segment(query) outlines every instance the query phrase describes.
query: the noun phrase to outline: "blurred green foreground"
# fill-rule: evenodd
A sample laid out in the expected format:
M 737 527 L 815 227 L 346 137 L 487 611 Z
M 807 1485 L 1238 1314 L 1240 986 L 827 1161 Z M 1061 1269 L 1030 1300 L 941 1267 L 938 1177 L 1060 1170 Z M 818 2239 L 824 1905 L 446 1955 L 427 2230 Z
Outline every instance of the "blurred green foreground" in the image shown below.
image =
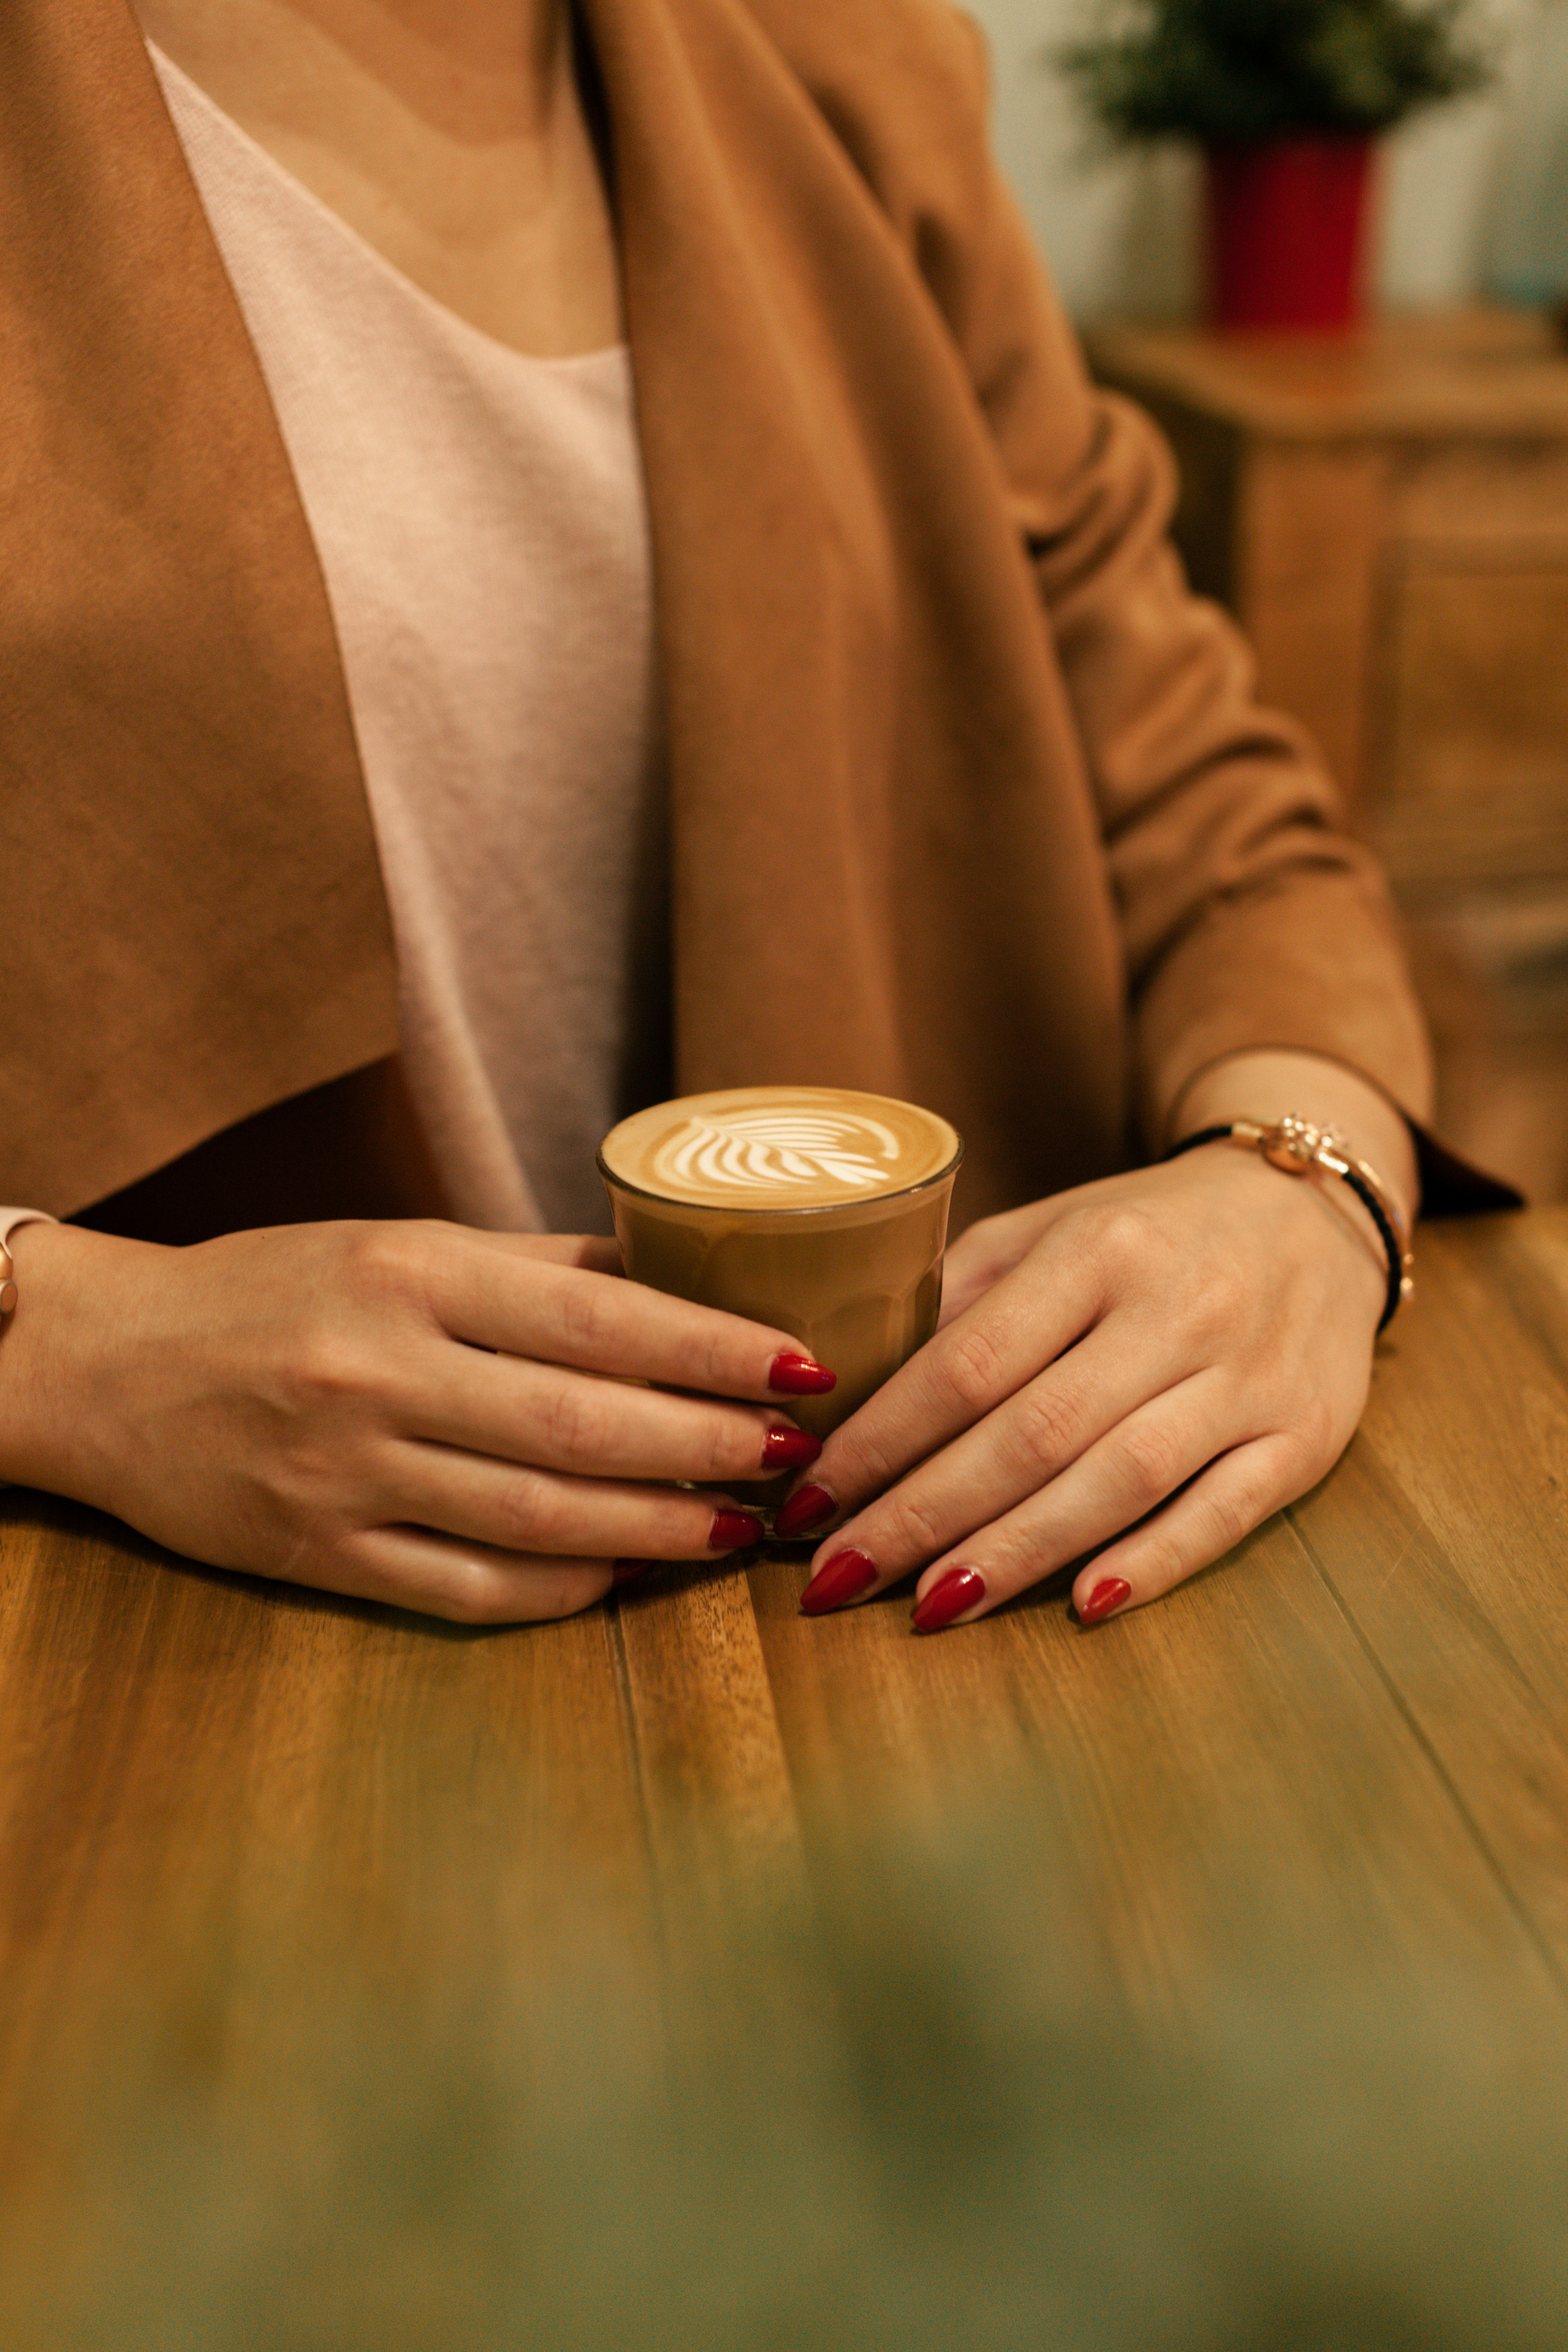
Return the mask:
M 6 2352 L 436 2352 L 436 2348 L 814 2352 L 886 2346 L 905 2352 L 1451 2352 L 1568 2346 L 1568 2060 L 1518 2031 L 1479 1975 L 1374 1962 L 1327 1982 L 1285 1922 L 1243 1922 L 1237 1946 L 1255 1952 L 1180 2018 L 1137 2018 L 1110 1989 L 1089 1943 L 1058 1933 L 1050 1840 L 1016 1821 L 942 1850 L 889 1826 L 808 1904 L 754 1902 L 653 1987 L 625 1963 L 610 1921 L 566 1915 L 550 1969 L 502 1984 L 456 1951 L 440 1987 L 399 1980 L 395 1921 L 376 1953 L 190 1951 L 181 1982 L 121 1987 L 115 2078 L 33 2084 L 0 2175 L 0 2344 Z

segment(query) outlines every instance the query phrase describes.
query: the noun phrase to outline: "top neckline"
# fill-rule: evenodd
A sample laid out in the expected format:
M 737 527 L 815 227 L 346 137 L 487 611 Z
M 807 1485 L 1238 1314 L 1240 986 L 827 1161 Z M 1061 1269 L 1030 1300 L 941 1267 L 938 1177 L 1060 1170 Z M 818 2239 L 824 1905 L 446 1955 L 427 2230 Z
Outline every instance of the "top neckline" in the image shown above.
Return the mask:
M 624 374 L 630 362 L 629 345 L 624 341 L 583 353 L 554 355 L 524 352 L 485 331 L 432 294 L 391 260 L 258 142 L 153 40 L 143 37 L 159 79 L 173 83 L 185 99 L 245 151 L 257 166 L 347 245 L 367 268 L 451 335 L 466 340 L 496 361 L 527 372 Z

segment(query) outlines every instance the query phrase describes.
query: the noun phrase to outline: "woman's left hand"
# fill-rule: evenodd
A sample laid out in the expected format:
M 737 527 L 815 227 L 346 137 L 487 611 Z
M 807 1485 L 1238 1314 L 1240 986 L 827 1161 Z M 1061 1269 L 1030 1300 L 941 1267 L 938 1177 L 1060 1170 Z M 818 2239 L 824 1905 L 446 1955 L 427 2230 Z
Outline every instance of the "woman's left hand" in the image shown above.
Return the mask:
M 819 1549 L 803 1606 L 814 1615 L 867 1597 L 920 1570 L 914 1623 L 922 1633 L 981 1616 L 1076 1560 L 1073 1602 L 1085 1624 L 1155 1599 L 1234 1547 L 1256 1526 L 1321 1479 L 1349 1442 L 1364 1403 L 1386 1278 L 1373 1229 L 1344 1186 L 1330 1176 L 1291 1177 L 1233 1144 L 1212 1143 L 1168 1163 L 1091 1184 L 973 1226 L 950 1251 L 941 1331 L 830 1440 L 807 1478 L 820 1503 L 799 1496 L 792 1518 L 820 1526 L 831 1507 L 847 1518 Z

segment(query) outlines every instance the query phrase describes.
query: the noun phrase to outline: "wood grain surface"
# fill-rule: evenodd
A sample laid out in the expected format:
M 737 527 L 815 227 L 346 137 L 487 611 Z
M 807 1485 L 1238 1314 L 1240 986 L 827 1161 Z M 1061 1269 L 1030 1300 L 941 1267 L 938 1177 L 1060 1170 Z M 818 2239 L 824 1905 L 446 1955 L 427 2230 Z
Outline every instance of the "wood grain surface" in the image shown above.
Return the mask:
M 867 1867 L 891 1832 L 979 1838 L 997 1809 L 1026 1799 L 1066 1861 L 1075 1948 L 1144 2003 L 1179 2009 L 1188 1982 L 1271 1920 L 1322 1958 L 1374 1948 L 1418 1969 L 1436 1953 L 1478 1956 L 1556 2032 L 1568 2008 L 1568 1211 L 1427 1231 L 1417 1298 L 1382 1349 L 1364 1429 L 1324 1486 L 1165 1604 L 1085 1633 L 1058 1583 L 973 1628 L 919 1640 L 902 1594 L 823 1622 L 798 1615 L 799 1558 L 653 1577 L 588 1615 L 559 1625 L 478 1633 L 190 1567 L 93 1515 L 16 1491 L 0 1496 L 0 2206 L 38 2193 L 39 2117 L 72 2086 L 90 2090 L 139 2000 L 190 1979 L 149 2063 L 236 2095 L 261 2066 L 253 2012 L 331 1950 L 350 1951 L 416 2017 L 463 1985 L 505 1987 L 581 1961 L 590 1912 L 649 1993 L 697 1957 L 738 1903 L 805 1904 L 826 1873 Z

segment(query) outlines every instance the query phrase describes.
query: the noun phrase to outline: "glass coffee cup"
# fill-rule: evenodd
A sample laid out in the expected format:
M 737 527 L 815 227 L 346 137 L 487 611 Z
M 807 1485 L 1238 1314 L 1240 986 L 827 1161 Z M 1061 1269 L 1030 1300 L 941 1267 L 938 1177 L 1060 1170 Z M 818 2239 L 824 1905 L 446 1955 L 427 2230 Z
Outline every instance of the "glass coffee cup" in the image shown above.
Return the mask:
M 838 1377 L 831 1393 L 790 1401 L 791 1415 L 821 1438 L 845 1420 L 936 1330 L 949 1206 L 963 1146 L 955 1128 L 935 1113 L 886 1097 L 834 1088 L 774 1087 L 727 1090 L 670 1101 L 634 1114 L 607 1135 L 598 1155 L 627 1273 L 635 1281 L 785 1331 Z

